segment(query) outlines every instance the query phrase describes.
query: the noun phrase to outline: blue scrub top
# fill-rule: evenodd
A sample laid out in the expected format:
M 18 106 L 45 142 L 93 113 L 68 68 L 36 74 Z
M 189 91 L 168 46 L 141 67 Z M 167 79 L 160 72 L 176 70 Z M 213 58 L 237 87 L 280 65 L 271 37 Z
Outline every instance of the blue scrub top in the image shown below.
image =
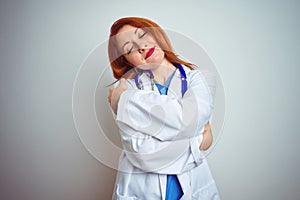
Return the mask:
M 177 175 L 169 174 L 167 176 L 166 196 L 165 200 L 178 200 L 182 197 L 183 193 L 182 189 L 179 182 Z M 168 88 L 173 77 L 176 71 L 175 69 L 174 71 L 168 78 L 165 85 L 164 86 L 155 82 L 155 84 L 157 87 L 160 93 L 160 94 L 167 95 Z

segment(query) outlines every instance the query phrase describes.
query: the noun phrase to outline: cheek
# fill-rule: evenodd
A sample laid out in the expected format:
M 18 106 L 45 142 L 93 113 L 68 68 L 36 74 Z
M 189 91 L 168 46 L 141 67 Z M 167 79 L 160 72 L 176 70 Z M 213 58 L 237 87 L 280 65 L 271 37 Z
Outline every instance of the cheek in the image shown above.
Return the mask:
M 138 53 L 133 52 L 133 54 L 129 56 L 126 57 L 127 61 L 133 65 L 136 66 L 138 66 L 142 64 L 141 62 L 141 58 L 140 55 L 136 54 Z
M 157 49 L 155 53 L 156 54 L 152 54 L 154 55 L 150 57 L 151 59 L 149 60 L 155 63 L 160 63 L 164 57 L 164 51 L 160 50 L 162 49 Z

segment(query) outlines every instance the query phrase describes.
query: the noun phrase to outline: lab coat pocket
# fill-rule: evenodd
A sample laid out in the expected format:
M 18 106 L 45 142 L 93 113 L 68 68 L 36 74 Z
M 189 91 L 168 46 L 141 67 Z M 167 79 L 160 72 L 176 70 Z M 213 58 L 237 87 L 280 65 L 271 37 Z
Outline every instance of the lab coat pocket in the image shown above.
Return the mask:
M 192 194 L 192 199 L 195 200 L 220 200 L 220 197 L 216 186 L 214 181 L 212 182 L 211 182 L 205 186 L 196 191 Z
M 119 195 L 118 194 L 116 200 L 137 200 L 137 198 L 135 197 L 127 197 Z
M 113 200 L 137 200 L 137 198 L 136 197 L 132 197 L 123 195 L 120 195 L 119 190 L 119 185 L 117 185 L 116 188 L 116 193 L 114 197 L 113 196 Z

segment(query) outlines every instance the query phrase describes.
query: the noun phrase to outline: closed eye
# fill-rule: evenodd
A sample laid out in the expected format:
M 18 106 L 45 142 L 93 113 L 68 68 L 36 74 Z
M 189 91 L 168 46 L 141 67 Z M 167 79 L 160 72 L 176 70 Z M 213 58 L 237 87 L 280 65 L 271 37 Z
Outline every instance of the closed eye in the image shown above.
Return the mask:
M 148 32 L 144 32 L 143 34 L 138 37 L 140 38 L 144 37 L 147 33 Z
M 132 51 L 133 49 L 133 45 L 127 53 L 128 56 Z
M 147 33 L 146 31 L 141 35 L 140 34 L 139 39 L 143 38 Z M 128 56 L 132 51 L 133 49 L 133 45 L 127 53 Z

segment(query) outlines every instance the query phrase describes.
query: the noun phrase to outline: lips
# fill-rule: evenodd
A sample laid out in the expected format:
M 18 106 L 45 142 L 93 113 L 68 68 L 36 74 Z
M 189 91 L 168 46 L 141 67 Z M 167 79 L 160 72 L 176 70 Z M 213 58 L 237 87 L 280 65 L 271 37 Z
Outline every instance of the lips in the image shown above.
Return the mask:
M 150 48 L 146 54 L 145 59 L 146 59 L 152 55 L 155 49 L 155 47 L 151 48 Z

